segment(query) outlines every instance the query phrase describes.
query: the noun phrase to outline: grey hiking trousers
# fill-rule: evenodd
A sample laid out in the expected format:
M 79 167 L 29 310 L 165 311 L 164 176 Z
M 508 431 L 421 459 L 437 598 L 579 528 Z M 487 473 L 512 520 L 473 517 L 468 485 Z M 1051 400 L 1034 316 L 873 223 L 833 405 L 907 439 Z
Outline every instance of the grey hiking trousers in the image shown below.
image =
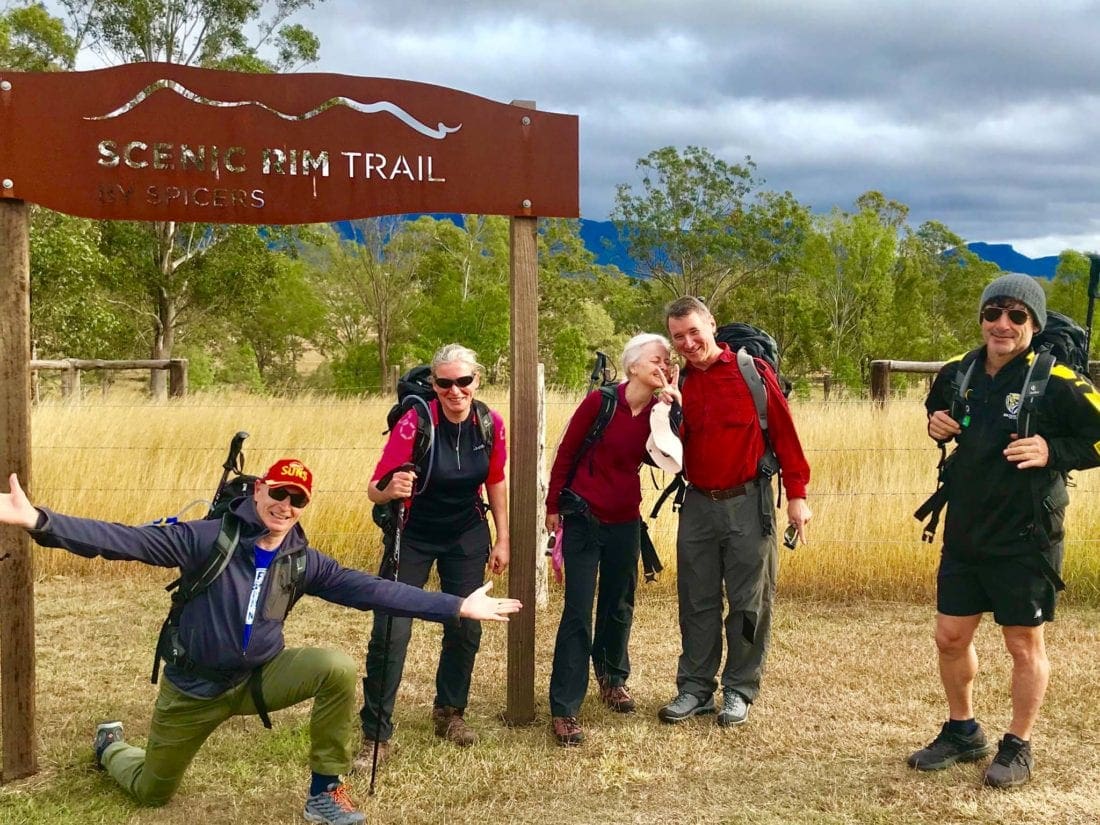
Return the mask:
M 719 687 L 716 678 L 722 659 L 723 628 L 727 650 L 725 665 L 721 673 L 721 687 L 741 693 L 751 704 L 758 693 L 767 653 L 778 564 L 778 552 L 775 531 L 765 537 L 762 524 L 762 506 L 774 514 L 774 492 L 772 486 L 752 481 L 745 495 L 716 502 L 689 487 L 680 512 L 677 540 L 677 579 L 682 650 L 677 669 L 677 689 L 706 699 Z M 723 622 L 723 590 L 729 606 Z

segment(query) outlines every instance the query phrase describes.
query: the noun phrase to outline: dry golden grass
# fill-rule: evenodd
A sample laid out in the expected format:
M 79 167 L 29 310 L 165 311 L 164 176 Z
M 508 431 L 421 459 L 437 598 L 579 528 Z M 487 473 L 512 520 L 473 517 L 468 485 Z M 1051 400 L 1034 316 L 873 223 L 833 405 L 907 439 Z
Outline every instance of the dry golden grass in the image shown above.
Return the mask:
M 247 468 L 257 473 L 280 456 L 295 455 L 307 461 L 317 476 L 317 497 L 302 519 L 313 543 L 351 565 L 368 568 L 376 564 L 380 543 L 364 490 L 383 443 L 384 417 L 390 401 L 376 398 L 345 400 L 317 397 L 271 400 L 246 396 L 200 397 L 161 404 L 95 402 L 41 405 L 33 414 L 33 500 L 66 511 L 135 524 L 175 512 L 192 499 L 210 497 L 231 435 L 242 428 L 253 435 L 246 443 Z M 810 544 L 783 556 L 783 594 L 830 599 L 868 598 L 923 601 L 932 597 L 938 550 L 920 542 L 920 527 L 911 514 L 933 488 L 938 451 L 924 433 L 924 412 L 918 400 L 894 401 L 883 411 L 866 402 L 796 402 L 793 408 L 811 465 L 810 502 L 815 512 Z M 1095 551 L 1100 533 L 1100 481 L 1095 474 L 1078 473 L 1079 486 L 1072 492 L 1066 572 L 1069 602 L 1100 606 L 1100 558 Z M 650 530 L 671 578 L 675 568 L 675 518 L 668 504 Z M 554 394 L 548 402 L 548 442 L 551 452 L 578 399 Z M 98 569 L 100 565 L 53 552 L 38 553 L 39 571 L 45 575 Z M 667 478 L 643 469 L 646 513 Z M 489 393 L 485 399 L 507 416 L 507 398 Z M 127 575 L 146 575 L 142 568 L 133 566 Z M 188 516 L 202 516 L 201 506 L 188 512 Z

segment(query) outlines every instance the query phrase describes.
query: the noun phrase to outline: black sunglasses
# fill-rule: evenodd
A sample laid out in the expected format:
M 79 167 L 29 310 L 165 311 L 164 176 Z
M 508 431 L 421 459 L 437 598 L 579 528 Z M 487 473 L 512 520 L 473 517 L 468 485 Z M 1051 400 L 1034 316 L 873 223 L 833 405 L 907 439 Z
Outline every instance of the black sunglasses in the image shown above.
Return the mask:
M 309 503 L 309 499 L 304 493 L 298 492 L 292 492 L 290 488 L 286 487 L 268 487 L 268 493 L 271 498 L 277 501 L 283 501 L 289 499 L 291 505 L 296 508 L 303 508 Z
M 444 390 L 448 390 L 453 386 L 457 386 L 461 388 L 465 388 L 469 386 L 473 383 L 475 376 L 471 374 L 454 379 L 435 377 L 432 380 L 435 386 Z
M 982 318 L 989 323 L 995 323 L 1001 318 L 1002 314 L 1007 313 L 1010 321 L 1015 325 L 1019 326 L 1023 326 L 1030 320 L 1030 316 L 1027 310 L 1016 308 L 1009 309 L 1003 307 L 989 306 L 982 309 Z

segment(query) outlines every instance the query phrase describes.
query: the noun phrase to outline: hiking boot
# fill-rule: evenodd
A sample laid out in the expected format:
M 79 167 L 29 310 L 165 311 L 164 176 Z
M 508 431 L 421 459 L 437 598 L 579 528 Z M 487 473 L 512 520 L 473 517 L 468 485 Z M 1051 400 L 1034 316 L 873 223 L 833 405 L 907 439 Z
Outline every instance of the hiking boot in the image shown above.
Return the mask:
M 723 694 L 723 704 L 716 720 L 717 724 L 722 727 L 736 726 L 745 723 L 749 712 L 749 704 L 743 695 L 733 689 L 725 688 Z
M 465 747 L 475 744 L 478 740 L 478 734 L 467 726 L 463 717 L 464 710 L 447 706 L 433 708 L 432 717 L 436 735 L 461 747 Z
M 957 762 L 971 762 L 980 760 L 991 752 L 991 748 L 980 726 L 970 736 L 949 731 L 948 723 L 944 723 L 938 736 L 924 748 L 915 752 L 908 757 L 907 763 L 910 767 L 923 771 L 931 771 L 944 769 Z
M 661 721 L 668 723 L 677 723 L 699 714 L 712 713 L 716 710 L 712 695 L 708 696 L 705 700 L 687 692 L 681 692 L 658 711 L 658 716 Z
M 332 783 L 325 791 L 307 798 L 304 811 L 304 817 L 307 822 L 316 823 L 323 825 L 360 825 L 365 822 L 365 816 L 356 809 L 348 796 L 344 785 L 340 783 Z
M 604 704 L 612 710 L 621 713 L 633 713 L 636 709 L 636 704 L 625 685 L 611 685 L 601 681 L 600 692 L 600 697 Z
M 104 768 L 102 761 L 103 754 L 108 746 L 117 742 L 124 742 L 122 722 L 110 721 L 98 724 L 95 733 L 93 743 L 96 764 L 100 769 Z
M 997 754 L 984 773 L 984 785 L 999 788 L 1006 788 L 1024 784 L 1030 780 L 1034 764 L 1029 743 L 1007 732 L 1002 739 Z
M 584 740 L 583 731 L 576 717 L 570 716 L 566 717 L 552 717 L 552 729 L 555 737 L 560 745 L 568 747 L 580 745 Z
M 364 739 L 360 749 L 353 761 L 349 774 L 369 774 L 372 769 L 374 756 L 373 756 L 375 744 L 373 739 Z M 391 754 L 391 742 L 387 740 L 378 742 L 377 767 L 381 767 Z

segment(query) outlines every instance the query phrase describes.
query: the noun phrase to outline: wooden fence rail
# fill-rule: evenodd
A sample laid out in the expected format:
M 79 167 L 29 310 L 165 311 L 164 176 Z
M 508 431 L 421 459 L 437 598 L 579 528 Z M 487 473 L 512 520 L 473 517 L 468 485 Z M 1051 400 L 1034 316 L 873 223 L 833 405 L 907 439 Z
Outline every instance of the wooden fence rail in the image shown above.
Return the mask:
M 171 359 L 123 360 L 81 359 L 43 360 L 34 359 L 29 362 L 29 367 L 32 373 L 32 385 L 36 385 L 36 371 L 45 370 L 57 370 L 62 372 L 61 381 L 61 394 L 63 398 L 79 398 L 81 387 L 81 372 L 88 370 L 168 370 L 169 374 L 168 396 L 175 398 L 186 397 L 188 390 L 187 370 L 188 366 L 187 358 Z M 35 391 L 35 401 L 39 400 Z
M 926 374 L 937 374 L 946 362 L 927 362 L 892 360 L 873 360 L 871 364 L 871 398 L 877 405 L 884 405 L 890 394 L 891 373 L 896 372 Z M 1100 361 L 1090 361 L 1088 372 L 1093 383 L 1097 383 L 1100 378 Z

